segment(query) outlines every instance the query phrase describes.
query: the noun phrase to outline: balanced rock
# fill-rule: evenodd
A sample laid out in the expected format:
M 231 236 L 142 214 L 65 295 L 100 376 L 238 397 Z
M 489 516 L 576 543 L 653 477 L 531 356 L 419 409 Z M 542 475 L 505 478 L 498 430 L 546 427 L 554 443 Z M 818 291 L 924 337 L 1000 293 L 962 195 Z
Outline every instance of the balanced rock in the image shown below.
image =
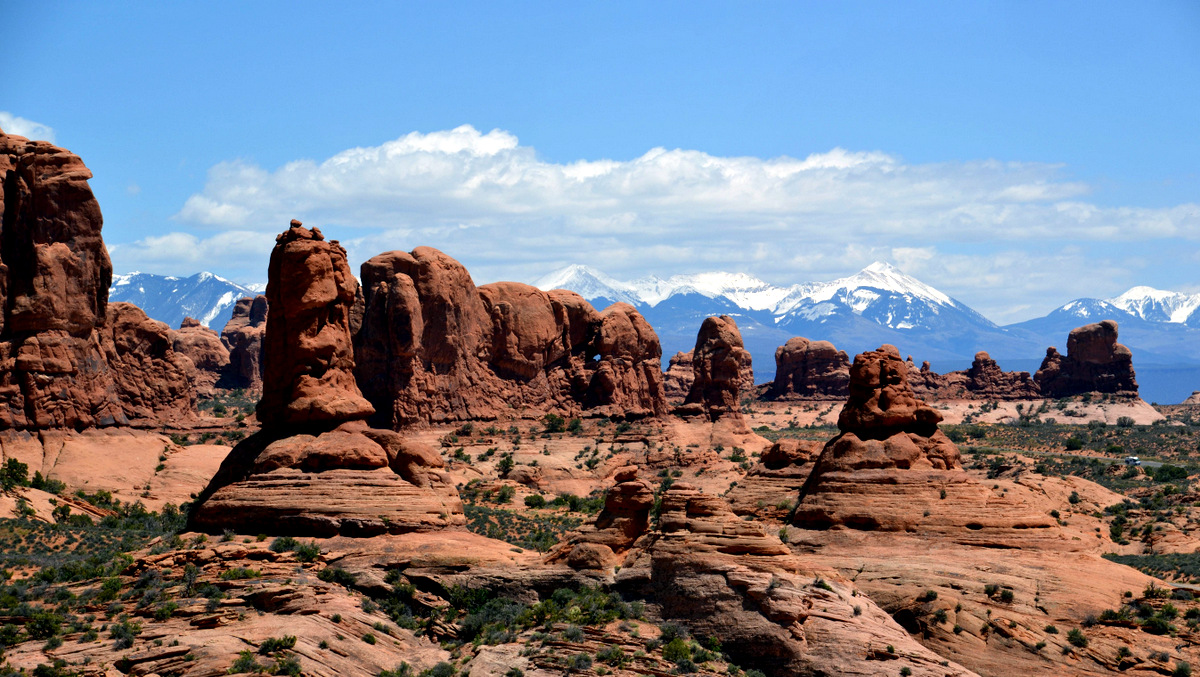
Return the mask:
M 145 419 L 172 418 L 187 411 L 189 402 L 195 402 L 190 381 L 140 392 L 129 387 L 143 377 L 124 374 L 118 384 L 112 370 L 133 362 L 154 373 L 146 379 L 180 375 L 170 343 L 123 341 L 115 353 L 102 346 L 102 335 L 112 338 L 115 332 L 104 332 L 111 315 L 107 297 L 113 269 L 101 236 L 102 214 L 87 181 L 93 176 L 78 156 L 45 142 L 0 133 L 0 211 L 4 217 L 0 236 L 0 428 L 33 429 L 66 428 L 78 429 L 127 424 L 129 411 Z M 120 364 L 109 365 L 107 357 L 124 349 Z M 131 396 L 137 399 L 124 404 L 121 398 Z M 151 353 L 134 355 L 144 347 Z
M 228 388 L 246 388 L 260 391 L 262 387 L 262 345 L 268 314 L 268 304 L 266 295 L 259 295 L 252 298 L 242 298 L 236 302 L 232 316 L 223 329 L 221 335 L 221 342 L 228 351 L 229 362 L 221 382 L 222 386 Z
M 850 360 L 845 352 L 837 349 L 828 341 L 811 341 L 802 337 L 793 337 L 775 352 L 776 368 L 775 378 L 767 391 L 767 398 L 777 400 L 820 400 L 847 397 L 850 376 Z
M 179 328 L 171 333 L 173 347 L 176 353 L 186 356 L 192 361 L 196 370 L 195 383 L 198 389 L 210 392 L 228 369 L 230 361 L 230 354 L 217 332 L 203 325 L 195 318 L 185 317 Z
M 373 258 L 362 265 L 363 293 L 354 337 L 358 380 L 366 397 L 378 408 L 374 423 L 396 428 L 417 423 L 496 418 L 515 408 L 532 407 L 574 416 L 586 411 L 603 415 L 640 416 L 664 414 L 659 339 L 634 307 L 617 303 L 599 313 L 579 295 L 562 289 L 545 292 L 521 283 L 505 282 L 476 287 L 463 265 L 436 249 L 420 247 L 410 252 L 389 252 Z
M 942 415 L 915 397 L 907 381 L 907 366 L 894 346 L 889 345 L 858 355 L 852 365 L 848 399 L 838 419 L 840 434 L 825 444 L 799 496 L 792 523 L 806 529 L 827 529 L 834 526 L 875 531 L 944 532 L 961 542 L 980 544 L 1002 542 L 1005 548 L 1046 536 L 1056 524 L 1052 519 L 1017 502 L 997 497 L 962 471 L 958 447 L 937 428 Z
M 740 332 L 734 319 L 725 315 L 706 318 L 702 323 L 692 355 L 694 379 L 683 406 L 676 411 L 684 415 L 700 413 L 715 421 L 725 416 L 741 418 L 740 399 L 744 393 L 742 388 L 747 379 L 753 384 L 751 355 L 744 347 Z
M 1069 334 L 1066 355 L 1062 355 L 1053 347 L 1048 348 L 1046 356 L 1034 378 L 1045 396 L 1056 398 L 1091 392 L 1109 393 L 1125 396 L 1136 396 L 1138 390 L 1130 349 L 1118 342 L 1118 326 L 1115 321 L 1106 320 L 1073 329 Z
M 247 533 L 362 536 L 436 529 L 464 523 L 462 504 L 435 450 L 390 431 L 370 429 L 364 421 L 374 410 L 361 394 L 353 378 L 354 365 L 349 316 L 358 286 L 349 270 L 344 251 L 335 240 L 326 242 L 318 229 L 307 230 L 296 220 L 277 240 L 269 265 L 267 294 L 271 308 L 264 337 L 265 355 L 263 397 L 256 410 L 263 429 L 232 449 L 191 515 L 194 528 L 211 531 L 229 528 Z

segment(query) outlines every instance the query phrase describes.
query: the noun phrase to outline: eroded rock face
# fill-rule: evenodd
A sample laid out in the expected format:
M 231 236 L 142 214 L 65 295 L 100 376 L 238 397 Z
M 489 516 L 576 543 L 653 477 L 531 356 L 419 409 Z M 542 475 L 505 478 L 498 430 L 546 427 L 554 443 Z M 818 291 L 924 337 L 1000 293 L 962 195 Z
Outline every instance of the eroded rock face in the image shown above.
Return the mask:
M 907 366 L 894 346 L 888 346 L 858 355 L 851 368 L 850 395 L 837 421 L 841 434 L 827 442 L 801 492 L 793 523 L 804 528 L 819 529 L 840 526 L 863 530 L 944 532 L 956 539 L 973 543 L 1006 542 L 1005 547 L 1043 537 L 1055 526 L 1053 520 L 1018 503 L 999 499 L 962 472 L 959 449 L 937 428 L 942 416 L 915 396 L 907 381 Z
M 659 340 L 642 316 L 628 304 L 616 304 L 599 313 L 579 295 L 562 289 L 545 292 L 521 283 L 503 282 L 476 288 L 464 266 L 436 249 L 420 247 L 412 251 L 380 254 L 362 265 L 361 323 L 355 334 L 358 380 L 366 396 L 378 408 L 375 424 L 397 427 L 419 423 L 495 418 L 516 407 L 535 407 L 573 416 L 585 411 L 606 415 L 631 416 L 657 415 L 664 412 Z
M 856 595 L 852 584 L 829 570 L 815 571 L 806 567 L 777 536 L 760 523 L 739 518 L 722 498 L 701 492 L 684 482 L 678 482 L 662 494 L 658 526 L 636 540 L 615 577 L 617 588 L 653 601 L 664 619 L 684 621 L 694 635 L 721 637 L 723 649 L 741 666 L 757 668 L 773 675 L 810 674 L 870 674 L 864 666 L 890 652 L 902 651 L 913 674 L 932 675 L 966 675 L 973 674 L 918 645 L 902 628 L 868 598 Z
M 149 318 L 141 309 L 130 303 L 118 302 L 107 305 L 107 321 L 102 330 L 102 347 L 121 403 L 127 417 L 134 420 L 181 420 L 192 416 L 196 409 L 196 369 L 191 359 L 174 349 L 173 333 L 166 324 Z
M 347 263 L 345 251 L 336 241 L 326 241 L 318 229 L 304 229 L 298 221 L 293 221 L 292 226 L 278 237 L 269 264 L 267 298 L 272 311 L 267 319 L 263 358 L 264 362 L 263 396 L 256 409 L 258 419 L 264 427 L 334 423 L 366 419 L 375 409 L 362 397 L 354 378 L 354 362 L 349 315 L 358 287 Z
M 245 388 L 257 390 L 262 389 L 262 343 L 265 332 L 268 313 L 268 304 L 265 294 L 254 297 L 240 299 L 236 304 L 231 318 L 222 331 L 220 340 L 229 353 L 229 363 L 224 372 L 221 385 L 228 388 Z
M 173 347 L 176 353 L 187 356 L 195 366 L 196 372 L 195 382 L 198 389 L 211 391 L 227 370 L 230 360 L 229 351 L 222 342 L 217 332 L 204 326 L 196 319 L 188 317 L 182 321 L 179 329 L 171 333 Z
M 102 339 L 125 333 L 104 332 L 111 315 L 107 296 L 113 270 L 101 237 L 102 215 L 87 181 L 93 176 L 78 156 L 51 144 L 0 133 L 0 164 L 2 228 L 0 239 L 0 428 L 34 429 L 67 428 L 79 429 L 127 424 L 129 413 L 149 419 L 176 417 L 194 397 L 189 382 L 168 386 L 159 383 L 148 392 L 134 392 L 129 386 L 144 376 L 122 374 L 114 380 L 113 370 L 133 362 L 151 371 L 150 381 L 173 373 L 174 353 L 169 341 L 164 348 L 155 341 L 118 342 L 131 350 L 150 349 L 146 354 L 121 353 L 121 364 L 110 364 Z M 122 396 L 136 398 L 122 403 Z
M 987 352 L 980 351 L 976 355 L 969 370 L 953 371 L 943 374 L 933 372 L 928 362 L 924 362 L 919 371 L 914 371 L 911 355 L 907 363 L 910 383 L 915 394 L 920 397 L 931 399 L 1006 400 L 1038 399 L 1041 395 L 1041 390 L 1028 372 L 1004 372 Z
M 1082 326 L 1071 331 L 1068 338 L 1066 355 L 1062 355 L 1053 347 L 1048 348 L 1046 356 L 1034 378 L 1045 396 L 1058 398 L 1090 392 L 1108 393 L 1136 397 L 1138 388 L 1132 363 L 1132 352 L 1125 346 L 1118 343 L 1118 324 L 1110 319 L 1098 323 Z
M 847 397 L 850 377 L 850 360 L 845 352 L 837 349 L 829 341 L 811 341 L 802 337 L 793 337 L 775 351 L 776 375 L 767 392 L 767 398 L 778 400 L 819 400 Z
M 729 501 L 734 511 L 739 515 L 753 515 L 785 521 L 795 504 L 796 498 L 806 482 L 823 447 L 820 442 L 785 437 L 780 439 L 762 453 L 759 460 L 728 494 Z
M 264 337 L 265 359 L 263 397 L 256 410 L 263 429 L 233 449 L 204 493 L 191 519 L 195 528 L 211 531 L 229 528 L 246 533 L 365 536 L 437 529 L 464 523 L 462 504 L 436 451 L 391 431 L 372 429 L 363 420 L 374 412 L 355 384 L 349 318 L 358 288 L 337 241 L 326 242 L 320 232 L 295 222 L 278 238 L 269 263 L 267 295 L 271 308 Z
M 701 326 L 692 355 L 694 379 L 683 407 L 683 414 L 691 413 L 688 407 L 696 407 L 713 422 L 727 416 L 741 418 L 740 401 L 744 384 L 749 373 L 749 382 L 753 384 L 751 356 L 745 349 L 736 323 L 733 318 L 723 315 L 706 318 Z

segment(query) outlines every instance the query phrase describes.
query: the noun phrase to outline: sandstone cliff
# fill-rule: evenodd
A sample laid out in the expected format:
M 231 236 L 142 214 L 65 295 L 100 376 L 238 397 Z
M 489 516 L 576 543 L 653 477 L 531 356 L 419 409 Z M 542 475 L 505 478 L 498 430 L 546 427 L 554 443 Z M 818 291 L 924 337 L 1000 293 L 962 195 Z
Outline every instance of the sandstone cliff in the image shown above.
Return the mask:
M 1132 352 L 1118 341 L 1118 324 L 1110 319 L 1098 323 L 1082 326 L 1071 331 L 1068 338 L 1066 355 L 1059 354 L 1055 347 L 1048 348 L 1046 356 L 1034 378 L 1045 396 L 1058 398 L 1089 392 L 1109 393 L 1125 396 L 1136 396 L 1138 388 L 1132 363 Z
M 802 337 L 793 337 L 775 351 L 776 374 L 766 393 L 767 399 L 782 400 L 819 400 L 844 398 L 848 391 L 850 362 L 846 353 L 827 341 L 811 341 Z
M 355 336 L 358 383 L 378 411 L 373 423 L 390 427 L 433 422 L 504 417 L 526 406 L 573 416 L 586 412 L 615 416 L 643 416 L 664 414 L 659 342 L 653 330 L 632 306 L 618 303 L 599 313 L 574 292 L 559 290 L 545 292 L 524 284 L 505 282 L 476 287 L 463 265 L 434 248 L 420 247 L 410 252 L 390 252 L 376 256 L 362 265 L 363 290 Z

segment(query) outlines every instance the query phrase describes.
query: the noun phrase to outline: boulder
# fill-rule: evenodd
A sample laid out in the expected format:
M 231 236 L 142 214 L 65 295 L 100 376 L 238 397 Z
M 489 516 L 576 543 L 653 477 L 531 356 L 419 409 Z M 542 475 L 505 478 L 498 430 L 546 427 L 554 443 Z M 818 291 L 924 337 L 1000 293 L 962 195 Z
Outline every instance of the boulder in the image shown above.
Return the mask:
M 665 413 L 660 366 L 661 351 L 656 334 L 632 306 L 617 303 L 599 313 L 579 295 L 565 290 L 543 291 L 521 283 L 503 282 L 476 287 L 463 265 L 436 249 L 420 247 L 410 252 L 390 252 L 376 256 L 362 265 L 363 293 L 355 314 L 361 318 L 354 332 L 358 381 L 366 397 L 378 408 L 373 424 L 396 428 L 413 424 L 504 417 L 513 409 L 532 408 L 573 416 L 589 413 L 613 416 L 645 416 Z
M 745 394 L 753 394 L 743 392 L 745 381 L 753 382 L 751 356 L 745 348 L 735 320 L 727 315 L 709 317 L 702 323 L 692 355 L 694 379 L 683 406 L 678 411 L 683 414 L 701 413 L 713 422 L 726 416 L 736 419 L 741 419 L 740 398 Z
M 776 374 L 766 393 L 767 399 L 780 400 L 812 400 L 841 399 L 847 396 L 850 376 L 850 360 L 845 352 L 837 349 L 828 341 L 811 341 L 802 337 L 793 337 L 775 351 Z
M 1118 342 L 1118 326 L 1115 321 L 1106 320 L 1073 329 L 1068 336 L 1067 355 L 1062 355 L 1053 347 L 1048 348 L 1046 356 L 1034 377 L 1044 396 L 1058 398 L 1090 392 L 1106 393 L 1132 397 L 1137 395 L 1138 389 L 1130 350 Z
M 206 392 L 211 392 L 228 368 L 230 361 L 230 354 L 217 332 L 204 326 L 196 319 L 187 317 L 182 322 L 179 328 L 171 333 L 172 344 L 175 352 L 190 358 L 196 369 L 195 383 L 197 388 Z
M 228 352 L 229 360 L 220 383 L 221 387 L 261 390 L 263 369 L 262 364 L 262 341 L 265 333 L 268 314 L 268 304 L 265 294 L 250 298 L 243 298 L 237 301 L 231 318 L 223 329 L 221 335 L 221 342 Z
M 263 429 L 235 446 L 201 496 L 191 518 L 193 528 L 212 532 L 230 528 L 239 532 L 327 536 L 361 536 L 434 530 L 465 523 L 463 505 L 435 450 L 390 430 L 370 429 L 364 420 L 374 411 L 355 385 L 350 323 L 358 285 L 348 269 L 345 252 L 336 241 L 325 241 L 320 231 L 295 222 L 278 238 L 269 263 L 267 295 L 272 309 L 263 339 L 265 350 L 263 397 L 256 410 Z

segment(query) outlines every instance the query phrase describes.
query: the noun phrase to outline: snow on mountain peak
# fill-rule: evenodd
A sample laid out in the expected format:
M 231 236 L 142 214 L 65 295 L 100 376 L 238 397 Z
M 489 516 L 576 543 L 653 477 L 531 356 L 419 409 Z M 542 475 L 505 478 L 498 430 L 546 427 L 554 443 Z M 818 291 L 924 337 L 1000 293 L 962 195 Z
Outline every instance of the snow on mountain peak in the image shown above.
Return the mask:
M 931 302 L 937 305 L 952 306 L 956 303 L 948 296 L 940 291 L 923 283 L 885 262 L 876 261 L 854 275 L 818 285 L 808 297 L 815 301 L 826 301 L 841 293 L 850 292 L 864 288 L 876 289 L 905 295 Z
M 1149 286 L 1136 286 L 1118 296 L 1104 301 L 1143 319 L 1153 321 L 1163 321 L 1173 323 L 1183 323 L 1200 305 L 1200 294 L 1187 294 L 1157 289 Z
M 586 265 L 573 264 L 546 275 L 534 282 L 533 286 L 543 290 L 564 289 L 574 291 L 585 298 L 603 298 L 635 304 L 639 302 L 639 297 L 629 284 L 622 282 Z

